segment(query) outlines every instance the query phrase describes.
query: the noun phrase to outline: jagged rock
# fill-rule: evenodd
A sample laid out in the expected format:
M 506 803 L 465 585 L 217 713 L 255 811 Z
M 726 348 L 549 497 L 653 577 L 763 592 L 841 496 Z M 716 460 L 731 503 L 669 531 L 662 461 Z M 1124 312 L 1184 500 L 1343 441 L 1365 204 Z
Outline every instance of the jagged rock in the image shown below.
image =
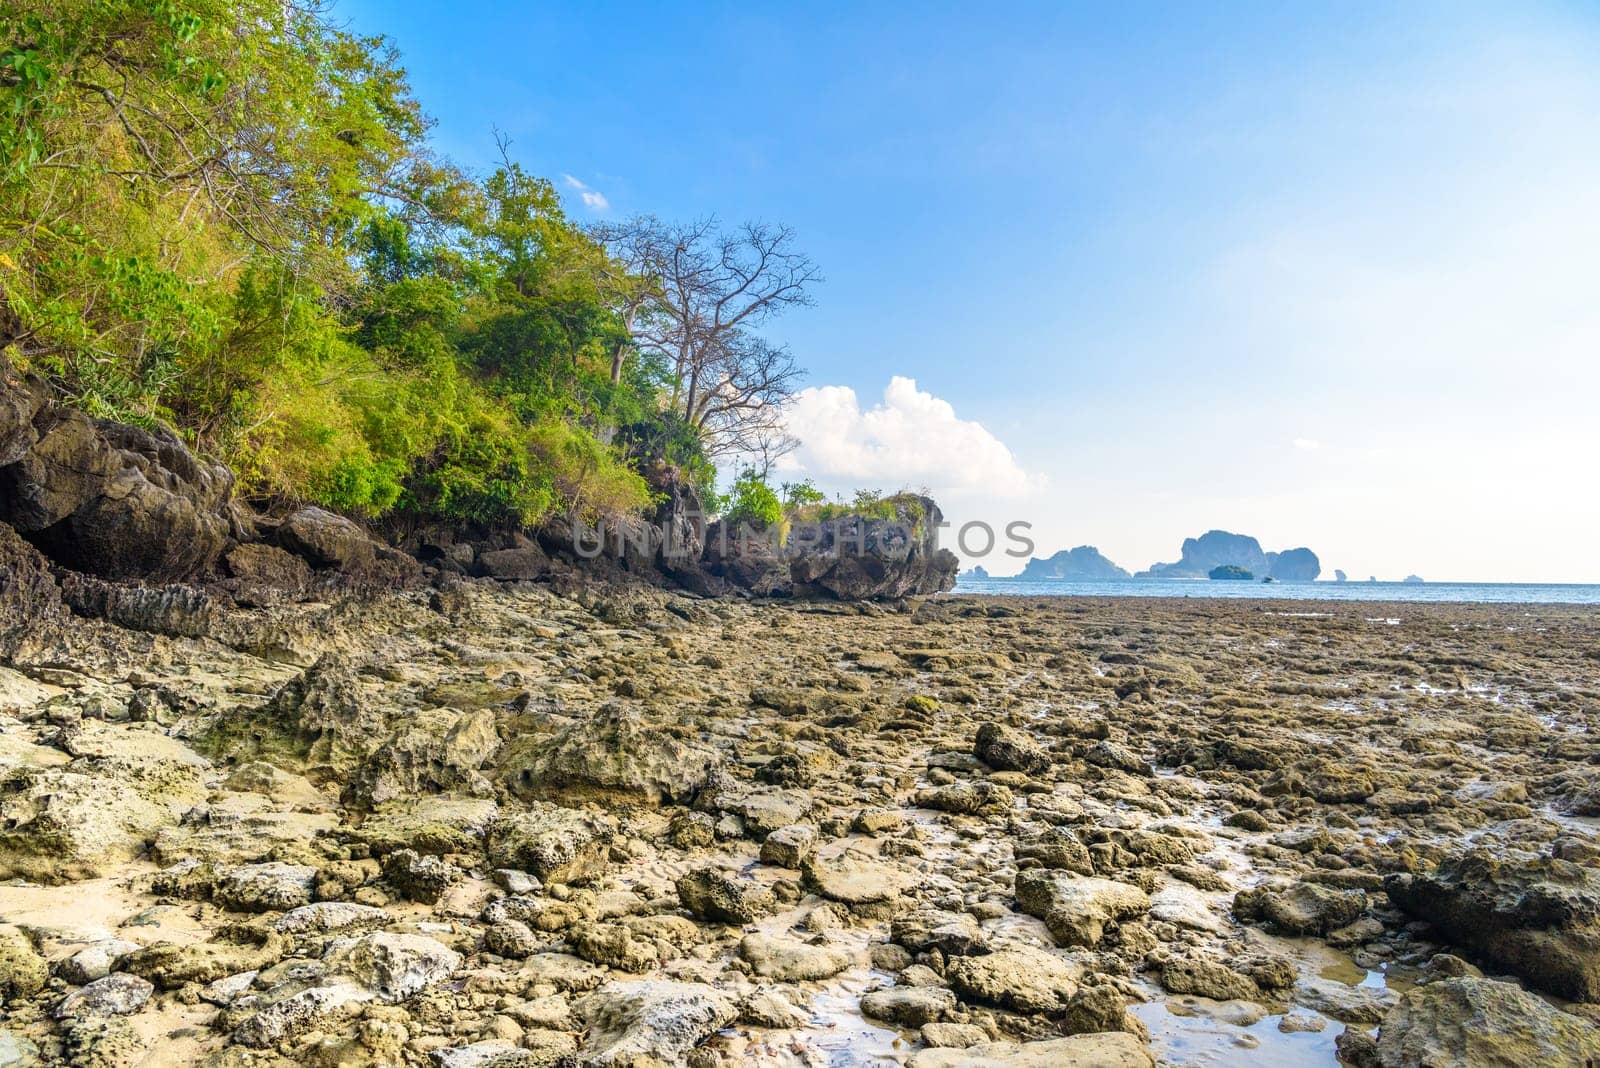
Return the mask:
M 680 741 L 614 702 L 589 719 L 573 724 L 551 739 L 540 739 L 514 746 L 503 762 L 503 775 L 508 787 L 519 796 L 536 800 L 589 800 L 651 804 L 692 799 L 721 761 L 716 751 Z
M 132 1014 L 142 1008 L 154 993 L 154 986 L 147 979 L 124 973 L 114 973 L 96 980 L 67 996 L 55 1007 L 54 1016 L 58 1020 L 76 1017 Z
M 278 547 L 261 543 L 247 543 L 234 546 L 223 555 L 223 563 L 228 573 L 235 581 L 235 598 L 251 604 L 268 604 L 297 596 L 308 588 L 312 580 L 312 570 L 303 558 Z
M 243 912 L 283 911 L 310 904 L 318 870 L 309 866 L 269 862 L 234 868 L 223 873 L 213 888 L 212 898 L 221 907 Z
M 453 865 L 437 856 L 421 854 L 409 849 L 401 849 L 384 856 L 383 871 L 386 879 L 408 900 L 426 904 L 436 904 L 447 890 L 462 879 L 462 873 Z
M 39 406 L 30 423 L 35 440 L 12 461 L 0 467 L 0 520 L 14 527 L 54 562 L 76 571 L 109 579 L 178 582 L 199 578 L 211 570 L 232 532 L 228 504 L 234 479 L 227 467 L 197 458 L 175 435 L 164 429 L 150 431 L 46 404 Z M 11 433 L 7 454 L 17 454 L 20 438 Z
M 1019 862 L 1025 861 L 1042 867 L 1072 871 L 1084 875 L 1094 875 L 1095 869 L 1089 851 L 1075 834 L 1066 828 L 1052 826 L 1046 828 L 1036 836 L 1018 844 L 1014 849 Z
M 697 918 L 705 921 L 730 924 L 747 924 L 772 911 L 775 905 L 771 892 L 753 881 L 733 879 L 713 869 L 699 869 L 685 874 L 676 881 L 676 889 L 684 907 Z
M 1443 935 L 1476 951 L 1543 990 L 1576 1001 L 1600 1001 L 1600 871 L 1591 865 L 1520 851 L 1476 849 L 1452 855 L 1431 874 L 1393 874 L 1385 880 L 1385 892 L 1405 912 L 1434 924 Z
M 481 783 L 486 790 L 488 784 L 477 772 L 499 749 L 501 742 L 493 712 L 485 708 L 461 713 L 447 708 L 433 708 L 412 714 L 368 757 L 346 792 L 350 801 L 365 808 L 421 794 L 471 788 Z
M 908 1063 L 908 1068 L 1153 1068 L 1155 1061 L 1137 1038 L 1127 1033 L 1111 1032 L 1100 1034 L 1088 1034 L 1028 1043 L 986 1042 L 963 1049 L 927 1049 L 914 1054 Z
M 946 970 L 946 979 L 962 1000 L 1023 1013 L 1056 1013 L 1064 1010 L 1077 990 L 1082 969 L 1044 950 L 1018 946 L 979 956 L 963 956 L 950 961 Z
M 254 1000 L 244 1008 L 259 1007 L 233 1030 L 231 1039 L 240 1045 L 258 1049 L 271 1048 L 314 1031 L 326 1031 L 359 1014 L 364 1005 L 374 1000 L 374 992 L 347 981 L 338 981 Z
M 1019 873 L 1016 880 L 1017 909 L 1044 920 L 1059 945 L 1093 947 L 1099 944 L 1107 929 L 1122 920 L 1144 914 L 1150 908 L 1150 899 L 1139 887 L 1109 879 L 1083 877 L 1060 871 L 1035 869 Z
M 60 769 L 19 767 L 11 769 L 0 783 L 0 878 L 22 878 L 55 883 L 100 877 L 141 853 L 161 828 L 178 822 L 170 806 L 151 799 L 130 785 L 110 778 Z
M 1532 1065 L 1584 1067 L 1600 1061 L 1600 1030 L 1593 1022 L 1560 1011 L 1514 985 L 1485 979 L 1453 978 L 1416 987 L 1404 993 L 1381 1022 L 1377 1047 L 1381 1068 L 1439 1068 L 1456 1065 L 1471 1065 L 1475 1068 L 1527 1068 Z
M 305 766 L 305 776 L 313 782 L 350 782 L 361 765 L 389 733 L 386 716 L 364 689 L 352 658 L 340 653 L 326 653 L 299 676 L 287 682 L 256 711 L 218 722 L 206 743 L 211 750 Z
M 283 957 L 287 944 L 283 936 L 266 928 L 251 926 L 225 928 L 219 941 L 185 944 L 159 942 L 127 955 L 118 963 L 121 970 L 147 978 L 159 989 L 174 989 L 189 983 L 208 983 L 230 976 L 271 966 Z
M 292 936 L 344 932 L 353 928 L 380 925 L 392 919 L 384 909 L 352 902 L 322 901 L 291 909 L 272 923 L 275 931 Z
M 646 1065 L 681 1063 L 689 1051 L 736 1018 L 738 1009 L 732 998 L 707 984 L 658 981 L 611 983 L 580 1000 L 575 1008 L 590 1029 L 577 1058 L 582 1068 L 642 1068 Z
M 546 884 L 582 882 L 602 872 L 607 864 L 607 847 L 601 831 L 592 820 L 573 810 L 537 803 L 529 811 L 502 817 L 491 829 L 488 846 L 489 859 L 497 867 L 513 868 L 530 872 Z
M 917 1028 L 939 1020 L 956 1008 L 956 998 L 950 990 L 939 987 L 895 987 L 863 994 L 859 1002 L 862 1013 L 868 1017 L 884 1020 L 908 1028 Z
M 69 1018 L 61 1024 L 63 1038 L 62 1051 L 66 1063 L 76 1068 L 134 1068 L 146 1059 L 149 1051 L 143 1038 L 126 1018 L 118 1015 L 95 1015 Z
M 1357 919 L 1366 908 L 1365 894 L 1358 890 L 1340 890 L 1313 883 L 1302 882 L 1285 889 L 1260 887 L 1239 891 L 1234 900 L 1234 913 L 1246 923 L 1264 922 L 1274 924 L 1286 933 L 1324 935 Z
M 434 939 L 419 935 L 376 932 L 353 939 L 336 941 L 329 949 L 324 960 L 332 970 L 350 975 L 362 987 L 386 1002 L 400 1002 L 446 979 L 462 965 L 462 956 Z
M 24 640 L 35 636 L 51 623 L 60 621 L 64 614 L 60 591 L 44 556 L 6 524 L 0 522 L 0 659 L 13 655 Z M 0 395 L 0 414 L 4 413 L 4 397 Z
M 998 723 L 990 722 L 982 725 L 977 732 L 973 755 L 994 769 L 1035 773 L 1047 770 L 1051 762 L 1047 753 L 1022 732 Z
M 182 585 L 146 586 L 123 584 L 69 572 L 61 578 L 62 599 L 76 615 L 104 620 L 129 629 L 172 636 L 197 638 L 210 636 L 216 629 L 222 606 L 204 588 Z
M 920 1036 L 925 1046 L 930 1049 L 949 1049 L 960 1050 L 979 1045 L 989 1040 L 987 1032 L 982 1028 L 972 1024 L 940 1022 L 926 1024 L 921 1030 Z

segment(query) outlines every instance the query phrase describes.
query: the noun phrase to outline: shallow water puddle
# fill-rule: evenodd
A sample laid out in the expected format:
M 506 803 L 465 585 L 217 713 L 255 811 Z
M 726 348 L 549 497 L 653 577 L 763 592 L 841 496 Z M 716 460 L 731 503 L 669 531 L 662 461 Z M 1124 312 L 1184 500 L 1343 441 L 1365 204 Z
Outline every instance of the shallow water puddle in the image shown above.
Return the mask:
M 1130 1007 L 1150 1030 L 1152 1045 L 1162 1065 L 1226 1068 L 1237 1064 L 1272 1068 L 1306 1068 L 1310 1066 L 1338 1066 L 1335 1038 L 1345 1025 L 1329 1020 L 1321 1032 L 1300 1031 L 1284 1032 L 1278 1028 L 1284 1014 L 1270 1015 L 1243 1027 L 1200 1015 L 1181 1014 L 1186 1007 L 1175 999 L 1169 998 Z M 1318 1016 L 1308 1010 L 1298 1009 L 1296 1015 Z

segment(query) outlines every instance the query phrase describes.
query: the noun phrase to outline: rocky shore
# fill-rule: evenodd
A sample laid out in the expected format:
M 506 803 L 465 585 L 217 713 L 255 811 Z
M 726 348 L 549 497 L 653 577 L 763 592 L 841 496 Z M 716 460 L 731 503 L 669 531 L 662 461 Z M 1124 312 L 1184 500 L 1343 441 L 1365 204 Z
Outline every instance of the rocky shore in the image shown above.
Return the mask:
M 184 635 L 48 614 L 5 628 L 0 699 L 0 1064 L 282 1066 L 1027 1065 L 1585 1065 L 1600 1056 L 1600 687 L 1594 614 L 1556 606 L 1379 606 L 1125 600 L 936 598 L 890 605 L 702 600 L 638 584 L 557 589 L 477 580 L 380 596 L 217 610 Z M 0 580 L 8 605 L 37 592 L 13 567 Z

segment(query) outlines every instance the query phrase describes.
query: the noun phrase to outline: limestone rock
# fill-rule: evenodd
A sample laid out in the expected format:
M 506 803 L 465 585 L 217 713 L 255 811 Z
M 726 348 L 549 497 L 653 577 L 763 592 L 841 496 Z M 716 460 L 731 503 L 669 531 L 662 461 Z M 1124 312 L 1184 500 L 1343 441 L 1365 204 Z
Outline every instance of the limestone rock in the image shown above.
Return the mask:
M 1479 850 L 1456 853 L 1432 873 L 1391 875 L 1384 883 L 1389 898 L 1409 914 L 1432 923 L 1447 937 L 1474 950 L 1541 989 L 1576 1001 L 1600 1001 L 1600 868 L 1571 861 L 1518 851 Z
M 1560 1011 L 1514 985 L 1485 979 L 1453 978 L 1409 989 L 1383 1020 L 1379 1030 L 1378 1053 L 1381 1068 L 1443 1068 L 1455 1065 L 1472 1065 L 1476 1068 L 1523 1068 L 1534 1065 L 1583 1067 L 1600 1060 L 1600 1030 L 1593 1022 Z
M 710 749 L 680 741 L 615 703 L 591 718 L 574 724 L 550 739 L 541 739 L 515 746 L 504 761 L 503 774 L 508 787 L 519 796 L 535 800 L 595 800 L 657 805 L 665 801 L 689 801 L 720 763 L 719 755 Z
M 575 1008 L 590 1030 L 577 1058 L 582 1068 L 643 1068 L 647 1065 L 681 1063 L 688 1052 L 737 1017 L 737 1004 L 726 994 L 707 984 L 663 981 L 613 982 L 582 999 Z
M 1099 944 L 1107 929 L 1122 920 L 1145 914 L 1150 906 L 1150 899 L 1138 886 L 1107 879 L 1078 876 L 1055 870 L 1032 870 L 1019 873 L 1016 882 L 1017 908 L 1044 921 L 1059 945 L 1093 947 Z
M 1057 1013 L 1064 1009 L 1077 990 L 1082 972 L 1080 968 L 1045 950 L 1019 946 L 998 950 L 987 955 L 958 957 L 947 965 L 946 979 L 963 1000 L 1024 1013 Z

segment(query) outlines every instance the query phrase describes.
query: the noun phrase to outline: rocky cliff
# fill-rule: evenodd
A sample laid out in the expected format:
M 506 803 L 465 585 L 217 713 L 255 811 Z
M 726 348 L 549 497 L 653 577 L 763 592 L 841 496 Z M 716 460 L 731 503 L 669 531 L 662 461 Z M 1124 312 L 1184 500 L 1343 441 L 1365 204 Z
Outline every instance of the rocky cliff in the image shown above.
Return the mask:
M 1021 574 L 1021 578 L 1078 581 L 1116 581 L 1130 578 L 1129 573 L 1109 560 L 1094 546 L 1083 545 L 1056 553 L 1049 558 L 1031 558 Z
M 800 531 L 772 553 L 710 544 L 708 521 L 692 488 L 667 469 L 648 473 L 660 501 L 655 514 L 595 528 L 558 521 L 531 532 L 390 524 L 380 531 L 315 506 L 264 515 L 235 497 L 232 471 L 195 453 L 173 434 L 95 418 L 56 403 L 47 385 L 0 368 L 0 554 L 7 566 L 0 584 L 0 604 L 33 617 L 50 604 L 167 633 L 188 633 L 218 604 L 249 607 L 459 580 L 582 580 L 585 575 L 626 576 L 703 593 L 888 599 L 947 590 L 954 584 L 957 558 L 936 545 L 940 511 L 929 498 L 897 497 L 888 519 L 845 515 Z
M 1307 548 L 1297 548 L 1278 553 L 1265 552 L 1255 537 L 1213 529 L 1197 538 L 1188 538 L 1182 543 L 1180 560 L 1173 563 L 1158 563 L 1135 576 L 1139 578 L 1206 578 L 1213 569 L 1224 567 L 1238 568 L 1256 575 L 1289 582 L 1313 581 L 1320 573 L 1320 563 L 1315 553 Z

